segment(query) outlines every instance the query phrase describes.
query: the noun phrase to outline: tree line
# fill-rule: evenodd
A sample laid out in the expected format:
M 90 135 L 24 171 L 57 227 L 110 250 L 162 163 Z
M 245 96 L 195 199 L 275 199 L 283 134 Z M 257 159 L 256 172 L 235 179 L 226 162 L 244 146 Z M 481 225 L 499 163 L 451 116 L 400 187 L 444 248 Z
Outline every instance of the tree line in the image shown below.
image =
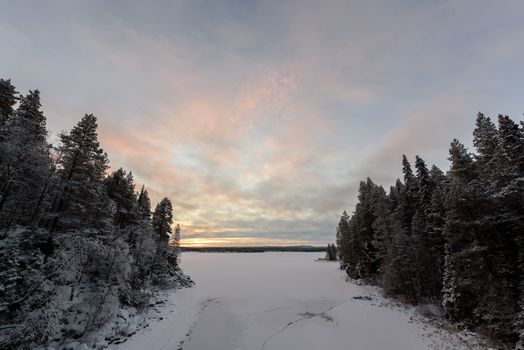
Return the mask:
M 364 279 L 382 286 L 386 294 L 412 304 L 429 303 L 440 304 L 449 320 L 481 331 L 500 341 L 513 344 L 524 338 L 524 122 L 517 123 L 508 116 L 498 115 L 498 126 L 488 117 L 479 113 L 473 133 L 474 153 L 470 153 L 466 147 L 456 139 L 452 142 L 449 151 L 450 169 L 445 173 L 435 166 L 428 168 L 422 157 L 416 156 L 414 172 L 406 156 L 402 157 L 403 182 L 399 178 L 388 192 L 368 178 L 360 183 L 355 211 L 351 217 L 344 211 L 337 228 L 337 244 L 342 267 L 351 278 Z
M 167 286 L 189 285 L 190 281 L 179 269 L 177 259 L 177 247 L 180 237 L 180 225 L 172 232 L 173 217 L 172 202 L 167 198 L 162 199 L 151 213 L 151 200 L 144 186 L 137 192 L 132 173 L 120 168 L 108 174 L 109 159 L 99 144 L 97 118 L 88 113 L 68 132 L 60 134 L 58 146 L 49 143 L 45 116 L 41 109 L 39 90 L 29 91 L 27 95 L 19 94 L 9 80 L 0 79 L 0 347 L 4 349 L 23 349 L 46 343 L 52 339 L 85 337 L 115 318 L 123 308 L 130 307 L 140 310 L 147 308 L 154 289 Z

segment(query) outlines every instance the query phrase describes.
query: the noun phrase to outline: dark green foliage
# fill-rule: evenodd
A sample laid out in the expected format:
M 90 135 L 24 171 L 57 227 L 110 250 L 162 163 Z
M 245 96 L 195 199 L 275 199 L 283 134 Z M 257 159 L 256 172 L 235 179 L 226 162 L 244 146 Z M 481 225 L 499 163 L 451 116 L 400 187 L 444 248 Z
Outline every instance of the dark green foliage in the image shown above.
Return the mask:
M 358 200 L 353 216 L 343 215 L 337 229 L 337 242 L 341 264 L 350 277 L 366 279 L 380 283 L 387 294 L 411 303 L 441 302 L 448 319 L 483 331 L 498 340 L 509 344 L 524 339 L 524 122 L 516 123 L 507 116 L 498 116 L 498 127 L 486 116 L 478 114 L 472 140 L 477 153 L 472 154 L 457 140 L 453 140 L 449 152 L 450 168 L 446 175 L 434 165 L 429 171 L 421 157 L 416 157 L 414 175 L 407 157 L 402 158 L 403 183 L 399 179 L 387 195 L 369 180 L 360 184 Z

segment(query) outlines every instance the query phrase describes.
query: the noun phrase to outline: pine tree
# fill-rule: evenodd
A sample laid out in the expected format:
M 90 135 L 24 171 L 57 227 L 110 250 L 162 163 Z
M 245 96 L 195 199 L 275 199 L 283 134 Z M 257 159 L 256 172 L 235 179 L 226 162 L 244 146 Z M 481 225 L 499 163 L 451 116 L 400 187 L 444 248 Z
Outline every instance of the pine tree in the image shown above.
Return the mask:
M 121 168 L 120 168 L 111 174 L 104 180 L 108 196 L 116 205 L 114 218 L 116 226 L 122 228 L 136 224 L 139 218 L 137 198 L 135 197 L 134 184 L 132 173 L 128 173 Z
M 140 218 L 145 219 L 149 221 L 151 218 L 151 202 L 147 191 L 143 185 L 137 199 L 137 205 Z
M 47 143 L 46 118 L 41 110 L 39 92 L 35 90 L 20 98 L 18 108 L 13 112 L 16 94 L 9 81 L 0 80 L 0 156 L 0 224 L 3 234 L 0 250 L 0 317 L 10 326 L 1 328 L 0 344 L 7 349 L 43 348 L 56 334 L 66 334 L 70 338 L 80 339 L 103 326 L 125 306 L 132 306 L 139 309 L 148 307 L 152 293 L 151 284 L 190 285 L 190 280 L 182 274 L 177 262 L 177 249 L 169 247 L 162 235 L 154 234 L 150 216 L 150 200 L 144 188 L 137 199 L 132 175 L 120 169 L 106 177 L 108 159 L 98 143 L 96 118 L 88 114 L 68 133 L 61 136 L 61 145 L 56 149 Z M 162 231 L 169 233 L 172 219 L 171 202 L 163 200 L 164 209 Z M 43 211 L 46 215 L 41 227 L 37 227 Z
M 523 139 L 523 130 L 518 127 L 520 126 L 507 116 L 499 115 L 498 118 L 498 146 L 502 154 L 506 159 L 511 167 L 519 174 L 523 173 L 524 148 Z
M 172 244 L 176 247 L 180 247 L 181 232 L 181 228 L 179 223 L 177 223 L 175 227 L 175 231 L 174 236 L 172 242 Z
M 107 220 L 112 215 L 109 203 L 109 198 L 103 185 L 103 181 L 108 165 L 107 155 L 99 146 L 97 131 L 98 126 L 96 118 L 91 114 L 86 114 L 77 125 L 72 128 L 71 133 L 60 135 L 61 143 L 59 149 L 62 155 L 60 162 L 61 170 L 60 174 L 61 180 L 61 185 L 56 196 L 50 217 L 49 224 L 51 230 L 59 229 L 74 229 L 84 227 L 95 227 L 99 229 L 110 229 L 111 224 Z
M 169 284 L 171 276 L 173 276 L 178 268 L 178 248 L 168 244 L 172 231 L 171 227 L 173 222 L 172 203 L 168 198 L 163 198 L 157 205 L 153 213 L 152 222 L 152 226 L 155 233 L 156 233 L 155 238 L 158 242 L 153 265 L 153 283 L 160 285 Z
M 172 233 L 172 230 L 171 226 L 173 222 L 172 203 L 168 198 L 163 198 L 157 205 L 154 211 L 152 221 L 153 228 L 156 233 L 163 239 L 167 241 Z

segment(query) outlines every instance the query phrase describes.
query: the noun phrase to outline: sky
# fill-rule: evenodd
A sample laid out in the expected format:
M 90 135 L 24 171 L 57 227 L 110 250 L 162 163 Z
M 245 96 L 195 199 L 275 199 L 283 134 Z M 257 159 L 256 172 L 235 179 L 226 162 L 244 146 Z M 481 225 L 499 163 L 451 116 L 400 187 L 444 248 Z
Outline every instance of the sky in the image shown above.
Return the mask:
M 387 188 L 401 175 L 401 154 L 413 160 L 416 154 L 446 171 L 449 141 L 457 137 L 469 147 L 476 114 L 480 111 L 495 118 L 501 112 L 521 121 L 524 110 L 524 26 L 522 1 L 447 0 L 439 1 L 313 1 L 303 0 L 255 1 L 245 0 L 223 1 L 20 1 L 0 0 L 0 78 L 10 78 L 21 94 L 37 87 L 41 92 L 43 107 L 52 136 L 71 127 L 86 113 L 93 113 L 99 119 L 99 137 L 114 169 L 122 167 L 133 172 L 137 184 L 145 184 L 155 204 L 165 195 L 173 201 L 175 221 L 181 223 L 183 245 L 322 245 L 335 241 L 335 227 L 343 210 L 353 211 L 359 182 L 367 176 Z

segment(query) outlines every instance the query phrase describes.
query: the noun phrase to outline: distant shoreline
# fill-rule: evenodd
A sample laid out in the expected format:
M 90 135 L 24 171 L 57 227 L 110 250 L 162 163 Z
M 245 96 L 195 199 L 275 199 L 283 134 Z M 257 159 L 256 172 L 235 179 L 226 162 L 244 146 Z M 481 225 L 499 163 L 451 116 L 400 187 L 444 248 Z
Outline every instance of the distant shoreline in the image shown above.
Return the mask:
M 232 252 L 251 253 L 274 252 L 325 252 L 327 247 L 319 246 L 257 246 L 255 247 L 180 247 L 182 252 Z

